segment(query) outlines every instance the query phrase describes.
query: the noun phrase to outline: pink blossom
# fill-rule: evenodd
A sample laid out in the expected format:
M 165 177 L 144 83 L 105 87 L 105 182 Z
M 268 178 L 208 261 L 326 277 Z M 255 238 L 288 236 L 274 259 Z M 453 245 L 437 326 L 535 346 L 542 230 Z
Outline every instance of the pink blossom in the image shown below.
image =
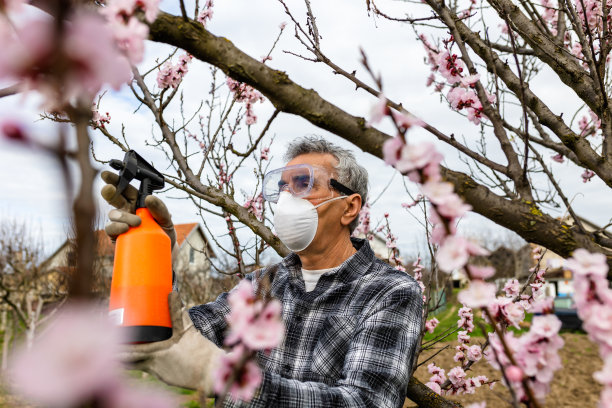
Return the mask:
M 286 28 L 287 24 L 286 22 L 281 22 L 279 25 L 280 30 L 284 30 Z
M 10 119 L 5 119 L 0 122 L 0 133 L 7 139 L 11 141 L 28 144 L 30 140 L 29 133 L 23 124 L 14 120 Z
M 435 76 L 432 72 L 428 77 L 426 81 L 426 86 L 428 87 L 432 84 L 433 84 L 435 80 Z
M 573 252 L 572 257 L 565 262 L 565 267 L 571 270 L 576 274 L 581 275 L 593 274 L 599 276 L 606 276 L 608 269 L 607 263 L 605 255 L 598 253 L 592 253 L 582 248 L 578 248 Z
M 466 88 L 460 87 L 454 87 L 447 93 L 447 98 L 452 108 L 456 110 L 460 110 L 467 107 L 480 107 L 480 102 L 474 90 Z
M 518 329 L 520 328 L 519 323 L 524 320 L 525 316 L 525 312 L 523 307 L 520 303 L 516 302 L 510 302 L 505 305 L 502 309 L 504 316 L 508 321 L 511 324 Z
M 94 103 L 92 106 L 92 119 L 93 127 L 96 128 L 104 128 L 106 124 L 110 123 L 110 119 L 111 119 L 110 115 L 107 111 L 106 114 L 100 114 L 96 105 Z
M 605 387 L 600 395 L 599 408 L 612 408 L 612 387 Z
M 514 365 L 508 366 L 505 370 L 506 375 L 509 381 L 514 382 L 518 382 L 522 381 L 523 375 L 523 374 L 522 370 L 518 367 Z
M 456 349 L 456 353 L 453 358 L 454 361 L 458 363 L 462 363 L 463 366 L 463 362 L 465 359 L 465 355 L 463 351 L 464 351 L 462 346 L 457 346 Z
M 88 305 L 75 303 L 62 309 L 52 325 L 43 333 L 30 350 L 21 349 L 15 356 L 10 366 L 10 375 L 15 390 L 36 403 L 48 406 L 74 406 L 84 402 L 118 382 L 117 374 L 120 367 L 117 358 L 120 343 L 123 339 L 116 328 L 104 315 L 101 311 Z
M 150 23 L 154 22 L 156 18 L 159 11 L 159 4 L 160 0 L 135 0 L 135 10 L 145 11 L 145 19 Z
M 446 182 L 433 181 L 429 181 L 421 186 L 421 191 L 432 203 L 436 204 L 440 204 L 448 200 L 448 197 L 454 194 L 454 189 L 453 184 Z
M 145 18 L 148 22 L 152 23 L 155 19 L 159 11 L 159 0 L 107 0 L 104 8 L 102 8 L 100 12 L 106 16 L 110 21 L 125 22 L 138 11 L 141 11 L 145 13 Z
M 45 96 L 48 109 L 58 109 L 63 104 L 78 96 L 93 97 L 105 83 L 117 89 L 132 77 L 128 63 L 115 49 L 110 31 L 104 22 L 94 14 L 81 13 L 74 16 L 66 28 L 63 40 L 60 45 L 62 53 L 58 56 L 55 52 L 53 22 L 49 19 L 42 19 L 28 22 L 24 28 L 18 28 L 16 34 L 8 38 L 3 38 L 3 51 L 0 55 L 0 77 L 19 81 L 24 84 L 25 90 L 37 89 Z M 55 64 L 62 55 L 65 59 L 61 70 L 56 69 Z
M 437 211 L 443 216 L 447 218 L 452 219 L 463 216 L 473 208 L 468 204 L 464 203 L 462 199 L 457 195 L 453 193 L 449 195 L 440 203 L 436 207 Z
M 564 156 L 562 154 L 558 153 L 558 154 L 551 157 L 552 159 L 553 160 L 559 163 L 563 163 L 564 161 Z
M 383 144 L 382 150 L 385 163 L 392 166 L 396 164 L 401 157 L 401 151 L 405 144 L 403 138 L 398 135 L 392 138 L 386 140 Z
M 484 280 L 493 277 L 495 273 L 495 268 L 490 266 L 483 266 L 469 265 L 469 269 L 472 279 L 480 279 Z
M 503 289 L 503 290 L 506 294 L 506 296 L 510 297 L 514 297 L 518 295 L 520 287 L 519 281 L 515 279 L 511 279 L 506 282 L 506 283 Z
M 244 205 L 244 207 L 257 218 L 262 221 L 264 207 L 262 194 L 261 193 L 253 199 L 249 199 Z
M 582 179 L 583 177 L 583 182 L 586 183 L 590 181 L 595 175 L 595 174 L 593 171 L 586 169 L 585 170 L 581 175 Z
M 465 87 L 472 87 L 475 83 L 479 81 L 480 77 L 480 74 L 473 74 L 475 75 L 471 75 L 461 78 L 460 83 Z
M 234 97 L 237 102 L 244 102 L 245 104 L 246 115 L 245 122 L 249 126 L 256 123 L 257 119 L 252 106 L 257 102 L 263 102 L 264 98 L 262 94 L 257 91 L 253 88 L 243 83 L 238 82 L 228 76 L 226 82 L 230 92 L 234 93 Z
M 466 375 L 465 371 L 460 367 L 453 367 L 448 373 L 448 377 L 452 384 L 456 386 L 462 383 L 465 379 Z
M 437 151 L 433 143 L 427 142 L 423 142 L 415 145 L 406 145 L 402 148 L 400 160 L 395 165 L 396 169 L 402 173 L 406 173 L 415 170 L 422 169 L 431 164 L 435 164 L 436 166 L 442 161 L 442 156 Z
M 148 39 L 149 30 L 147 26 L 139 21 L 136 17 L 133 17 L 128 20 L 126 24 L 122 23 L 115 23 L 111 25 L 117 46 L 126 56 L 132 64 L 136 64 L 142 61 L 144 54 L 144 40 Z
M 359 234 L 367 235 L 370 231 L 370 206 L 367 201 L 362 207 L 359 214 L 358 225 L 355 230 L 353 234 L 355 236 Z
M 425 328 L 426 331 L 430 333 L 433 333 L 436 327 L 439 323 L 438 319 L 434 318 L 433 318 L 430 320 L 426 321 Z
M 445 239 L 443 243 L 438 250 L 436 254 L 436 260 L 441 270 L 445 272 L 449 273 L 456 269 L 463 267 L 468 261 L 470 255 L 468 251 L 467 242 L 465 238 L 458 236 L 450 236 Z
M 228 302 L 231 309 L 240 309 L 241 311 L 252 308 L 255 306 L 256 299 L 253 288 L 252 282 L 249 280 L 242 280 L 237 286 L 230 294 L 228 297 Z
M 0 0 L 0 13 L 19 12 L 21 11 L 23 4 L 25 4 L 25 0 Z
M 601 370 L 594 373 L 593 376 L 597 381 L 606 386 L 611 387 L 612 385 L 612 353 L 606 357 L 603 366 Z
M 406 113 L 399 113 L 395 111 L 390 111 L 397 125 L 406 130 L 407 130 L 414 126 L 422 127 L 426 125 L 424 121 L 410 114 Z
M 496 286 L 492 284 L 477 280 L 470 282 L 470 283 L 467 289 L 462 290 L 458 295 L 459 302 L 469 307 L 475 308 L 488 306 L 495 298 Z
M 83 88 L 92 96 L 96 94 L 104 83 L 108 83 L 116 89 L 122 84 L 131 79 L 130 69 L 125 59 L 118 55 L 113 46 L 110 31 L 99 17 L 88 14 L 77 15 L 69 27 L 65 43 L 66 51 L 73 64 L 71 79 L 76 81 L 70 85 L 74 88 L 73 96 L 82 91 L 78 88 Z
M 446 379 L 445 370 L 435 365 L 435 363 L 429 363 L 427 367 L 429 373 L 433 374 L 434 375 L 438 375 L 441 381 L 442 382 L 446 381 Z
M 459 309 L 458 314 L 460 318 L 457 322 L 458 327 L 466 329 L 466 333 L 471 333 L 474 329 L 472 308 L 467 307 L 463 307 Z M 469 335 L 466 340 L 469 341 Z M 461 341 L 459 337 L 457 338 Z M 461 333 L 463 332 L 458 332 Z
M 208 20 L 211 20 L 213 15 L 213 10 L 210 8 L 204 8 L 199 14 L 197 18 L 198 23 L 199 22 L 205 27 Z
M 284 336 L 284 326 L 281 319 L 281 312 L 282 308 L 280 304 L 277 300 L 273 300 L 264 305 L 263 301 L 256 299 L 253 289 L 251 281 L 247 280 L 243 280 L 230 294 L 228 298 L 228 302 L 230 306 L 230 313 L 227 318 L 228 323 L 230 327 L 230 331 L 225 340 L 226 344 L 232 344 L 240 341 L 252 350 L 272 349 L 278 345 Z
M 284 336 L 284 326 L 280 318 L 282 307 L 278 300 L 271 300 L 265 307 L 256 319 L 246 326 L 240 334 L 240 336 L 244 344 L 251 349 L 259 350 L 271 349 L 279 345 Z
M 458 331 L 458 333 L 457 338 L 459 342 L 465 344 L 469 343 L 470 339 L 470 337 L 467 331 L 461 330 L 463 331 Z
M 601 344 L 607 345 L 608 349 L 612 351 L 612 309 L 610 305 L 598 304 L 594 304 L 588 309 L 589 316 L 583 321 L 583 328 L 588 332 L 591 339 Z
M 387 100 L 385 96 L 381 93 L 378 98 L 377 102 L 372 107 L 370 111 L 370 118 L 366 125 L 366 126 L 370 126 L 379 122 L 387 115 L 390 114 L 390 110 L 387 104 Z
M 192 61 L 192 56 L 189 54 L 180 55 L 177 65 L 173 65 L 171 61 L 167 61 L 161 68 L 157 76 L 157 84 L 160 89 L 165 89 L 169 87 L 177 88 L 188 71 L 188 64 Z
M 245 401 L 252 399 L 263 378 L 260 368 L 252 361 L 245 361 L 245 355 L 247 351 L 244 347 L 240 346 L 231 352 L 222 357 L 215 377 L 214 390 L 216 394 L 221 394 L 225 391 L 226 385 L 229 381 L 232 374 L 236 375 L 236 379 L 229 387 L 229 394 L 233 397 Z M 239 367 L 242 361 L 242 366 L 240 372 L 236 373 L 236 371 Z
M 546 22 L 549 27 L 551 31 L 552 35 L 557 36 L 557 23 L 558 17 L 557 8 L 551 0 L 541 0 L 541 4 L 544 8 L 544 12 L 541 14 L 542 20 Z
M 451 55 L 448 51 L 444 51 L 436 56 L 436 64 L 441 75 L 447 80 L 449 84 L 453 84 L 460 81 L 461 75 L 465 68 L 463 61 L 455 54 Z
M 463 267 L 467 262 L 470 255 L 485 255 L 489 252 L 475 244 L 470 242 L 466 239 L 464 237 L 452 235 L 445 239 L 436 254 L 436 260 L 440 268 L 445 272 L 449 273 L 456 269 Z
M 468 360 L 473 361 L 477 361 L 481 359 L 482 357 L 482 350 L 480 346 L 478 345 L 472 345 L 474 346 L 470 346 L 467 350 L 467 356 Z
M 126 23 L 129 18 L 133 16 L 135 5 L 135 0 L 109 0 L 105 2 L 105 6 L 99 9 L 99 12 L 106 17 L 109 22 L 114 23 Z
M 507 332 L 504 337 L 507 344 L 514 356 L 518 368 L 528 377 L 532 377 L 531 386 L 538 399 L 543 399 L 549 391 L 549 384 L 555 371 L 561 368 L 561 361 L 557 351 L 563 346 L 563 341 L 558 334 L 560 323 L 554 314 L 544 316 L 535 316 L 530 331 L 519 338 L 514 337 L 513 333 Z M 511 365 L 499 340 L 495 334 L 490 334 L 489 338 L 491 347 L 483 354 L 494 368 L 499 369 L 499 363 L 507 369 Z M 520 398 L 524 393 L 520 383 L 513 383 Z M 514 378 L 522 378 L 522 374 L 512 372 L 512 368 L 509 375 Z
M 429 382 L 425 384 L 428 387 L 433 391 L 438 394 L 441 395 L 442 390 L 441 389 L 440 384 L 439 384 L 435 382 Z
M 531 306 L 531 312 L 536 313 L 540 313 L 547 314 L 552 312 L 553 308 L 553 298 L 543 298 L 534 302 Z

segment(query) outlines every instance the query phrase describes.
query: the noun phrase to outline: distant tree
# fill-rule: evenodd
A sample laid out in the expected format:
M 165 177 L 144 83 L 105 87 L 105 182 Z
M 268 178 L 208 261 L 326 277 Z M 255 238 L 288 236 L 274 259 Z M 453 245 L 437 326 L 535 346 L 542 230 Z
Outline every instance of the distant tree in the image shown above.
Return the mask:
M 6 359 L 12 338 L 21 330 L 25 333 L 26 345 L 31 346 L 38 326 L 53 315 L 54 311 L 61 306 L 66 296 L 67 276 L 61 271 L 56 270 L 48 271 L 42 263 L 42 246 L 39 239 L 23 224 L 17 224 L 13 222 L 0 223 L 0 306 L 2 310 L 2 323 L 5 328 L 4 334 L 3 367 L 6 367 Z

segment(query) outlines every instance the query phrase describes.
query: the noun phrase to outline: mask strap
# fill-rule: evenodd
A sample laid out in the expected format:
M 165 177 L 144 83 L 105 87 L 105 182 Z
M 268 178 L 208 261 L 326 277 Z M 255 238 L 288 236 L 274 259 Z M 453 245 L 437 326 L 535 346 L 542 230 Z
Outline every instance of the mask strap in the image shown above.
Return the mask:
M 315 208 L 315 209 L 319 207 L 324 204 L 340 199 L 349 197 L 345 195 L 342 195 L 344 196 L 335 197 L 325 201 L 313 207 Z

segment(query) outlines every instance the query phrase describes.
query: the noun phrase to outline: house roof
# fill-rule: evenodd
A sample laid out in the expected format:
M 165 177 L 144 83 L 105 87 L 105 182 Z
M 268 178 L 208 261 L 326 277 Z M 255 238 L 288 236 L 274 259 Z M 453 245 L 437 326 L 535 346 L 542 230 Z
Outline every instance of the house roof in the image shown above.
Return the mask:
M 192 230 L 198 226 L 198 223 L 188 223 L 186 224 L 181 224 L 175 225 L 175 229 L 177 237 L 177 242 L 179 246 L 181 246 Z
M 96 230 L 95 233 L 95 240 L 97 244 L 98 254 L 105 256 L 113 256 L 114 252 L 114 245 L 104 230 Z

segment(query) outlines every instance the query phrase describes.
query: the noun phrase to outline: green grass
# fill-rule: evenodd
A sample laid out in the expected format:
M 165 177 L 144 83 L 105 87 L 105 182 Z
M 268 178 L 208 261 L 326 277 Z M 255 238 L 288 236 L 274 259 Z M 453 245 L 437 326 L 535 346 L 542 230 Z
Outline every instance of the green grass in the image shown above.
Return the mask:
M 181 405 L 181 407 L 190 408 L 201 408 L 201 406 L 199 402 L 194 400 L 190 401 L 188 401 L 188 402 Z
M 424 342 L 428 342 L 437 338 L 441 341 L 457 341 L 457 322 L 459 321 L 458 310 L 463 306 L 458 303 L 449 303 L 443 311 L 435 315 L 429 315 L 428 320 L 434 317 L 436 317 L 440 322 L 433 333 L 425 333 L 424 338 Z M 480 316 L 481 314 L 479 310 L 474 311 L 474 331 L 469 335 L 472 337 L 479 337 L 484 338 L 485 336 L 481 328 L 482 323 L 491 332 L 492 328 L 484 322 L 484 321 Z M 508 329 L 516 334 L 514 335 L 519 335 L 528 331 L 528 328 L 517 329 L 513 326 Z M 524 322 L 531 322 L 533 315 L 531 314 L 527 314 Z

